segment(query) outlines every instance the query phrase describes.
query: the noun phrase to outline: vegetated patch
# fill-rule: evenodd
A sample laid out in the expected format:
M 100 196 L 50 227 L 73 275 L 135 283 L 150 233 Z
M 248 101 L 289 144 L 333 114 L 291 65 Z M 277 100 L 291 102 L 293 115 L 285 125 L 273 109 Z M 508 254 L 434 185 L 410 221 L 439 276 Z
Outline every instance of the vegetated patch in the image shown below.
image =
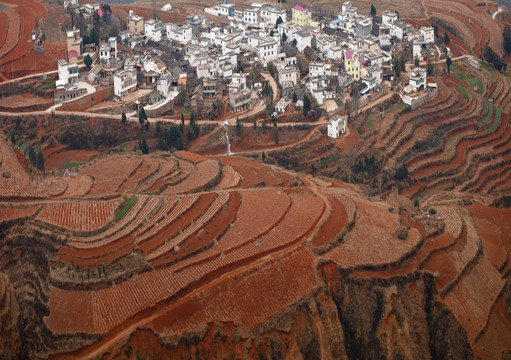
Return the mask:
M 431 17 L 430 20 L 434 23 L 441 26 L 444 29 L 456 37 L 463 41 L 464 41 L 464 39 L 454 27 L 440 19 L 435 17 Z
M 75 168 L 81 166 L 85 164 L 85 162 L 81 161 L 77 161 L 79 162 L 68 162 L 66 165 L 66 169 L 68 169 Z
M 498 107 L 497 106 L 496 111 L 495 120 L 491 126 L 491 127 L 486 130 L 486 132 L 491 132 L 497 128 L 499 126 L 501 118 L 501 114 L 502 112 L 500 108 Z
M 55 86 L 55 82 L 49 82 L 51 83 L 44 84 L 39 87 L 40 90 L 42 90 L 53 87 Z
M 5 11 L 3 10 L 7 9 L 7 6 L 3 4 L 0 3 L 0 12 Z
M 325 166 L 332 162 L 336 160 L 336 157 L 331 157 L 325 160 L 321 161 L 319 165 L 320 167 Z
M 188 110 L 184 108 L 180 109 L 178 111 L 179 114 L 185 115 L 189 114 L 189 110 Z
M 478 128 L 489 123 L 493 114 L 493 105 L 492 103 L 488 103 L 488 112 L 485 118 L 481 121 L 477 123 L 477 126 Z
M 479 61 L 479 62 L 482 68 L 483 68 L 488 71 L 492 73 L 495 73 L 497 70 L 490 65 L 480 60 Z
M 123 217 L 136 201 L 137 200 L 136 197 L 133 196 L 128 200 L 116 216 L 115 221 L 118 222 Z
M 342 106 L 342 102 L 338 99 L 335 99 L 335 101 L 338 107 L 341 107 Z
M 478 93 L 481 94 L 483 93 L 483 84 L 481 78 L 471 78 L 473 79 L 469 79 L 468 81 L 472 87 L 478 86 Z
M 467 90 L 461 85 L 459 84 L 457 85 L 460 90 L 462 93 L 464 98 L 468 98 L 468 95 Z
M 313 149 L 311 146 L 310 148 L 304 149 L 299 151 L 294 154 L 296 155 L 300 155 L 307 152 L 312 150 Z

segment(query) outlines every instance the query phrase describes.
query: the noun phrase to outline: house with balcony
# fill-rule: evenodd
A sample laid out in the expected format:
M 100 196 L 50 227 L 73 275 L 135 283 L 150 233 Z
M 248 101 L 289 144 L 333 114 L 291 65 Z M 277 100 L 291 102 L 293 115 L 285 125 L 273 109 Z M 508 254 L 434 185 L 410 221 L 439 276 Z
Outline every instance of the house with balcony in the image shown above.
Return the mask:
M 162 30 L 163 24 L 161 21 L 153 19 L 149 19 L 144 21 L 144 31 L 147 38 L 156 42 L 160 41 L 162 37 Z
M 126 69 L 120 70 L 114 73 L 113 77 L 114 81 L 114 94 L 119 97 L 123 97 L 136 90 L 137 84 L 137 72 L 135 68 L 128 68 Z
M 231 82 L 228 87 L 229 95 L 229 105 L 233 112 L 237 112 L 251 109 L 252 95 L 252 91 L 247 88 L 247 73 L 233 73 L 232 76 Z
M 167 37 L 169 40 L 173 40 L 179 43 L 183 44 L 187 44 L 192 38 L 193 34 L 193 30 L 191 25 L 185 24 L 178 24 L 168 23 L 166 26 L 167 33 Z
M 235 6 L 234 4 L 230 4 L 226 2 L 222 3 L 217 6 L 218 10 L 218 16 L 224 18 L 229 19 L 233 17 L 235 12 Z
M 58 61 L 58 72 L 59 80 L 56 81 L 56 87 L 59 88 L 71 83 L 78 81 L 78 65 L 75 63 L 68 63 L 66 60 L 62 59 Z
M 427 76 L 426 69 L 421 68 L 417 67 L 411 70 L 411 74 L 409 78 L 409 85 L 408 85 L 404 88 L 405 93 L 415 92 L 426 89 L 426 81 L 427 83 L 426 74 Z

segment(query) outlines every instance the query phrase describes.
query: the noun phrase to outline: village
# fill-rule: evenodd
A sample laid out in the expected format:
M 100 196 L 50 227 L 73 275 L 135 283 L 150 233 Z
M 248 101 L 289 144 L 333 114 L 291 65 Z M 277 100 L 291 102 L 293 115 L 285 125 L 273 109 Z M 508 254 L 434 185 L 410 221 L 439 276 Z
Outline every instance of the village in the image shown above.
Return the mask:
M 370 14 L 360 14 L 350 1 L 343 2 L 336 20 L 316 20 L 308 9 L 299 5 L 292 8 L 291 14 L 273 4 L 253 3 L 241 11 L 225 0 L 220 4 L 204 10 L 204 14 L 188 15 L 185 23 L 162 23 L 157 17 L 146 19 L 131 10 L 125 20 L 126 29 L 96 44 L 90 38 L 86 44 L 78 29 L 67 31 L 67 59 L 59 59 L 55 95 L 55 103 L 63 103 L 87 96 L 92 99 L 92 112 L 126 114 L 128 119 L 136 119 L 141 109 L 150 119 L 176 113 L 194 114 L 195 118 L 223 121 L 233 124 L 235 119 L 244 119 L 265 112 L 278 120 L 280 114 L 295 112 L 303 115 L 301 121 L 328 119 L 328 136 L 336 138 L 346 131 L 349 115 L 392 92 L 397 92 L 408 105 L 416 105 L 434 96 L 436 86 L 427 82 L 427 70 L 417 65 L 449 56 L 449 49 L 435 45 L 435 29 L 430 25 L 417 29 L 400 19 L 397 12 L 386 10 L 377 16 L 374 6 Z M 111 9 L 97 4 L 80 6 L 76 0 L 64 0 L 64 8 L 88 19 Z M 405 86 L 397 84 L 396 72 L 405 71 L 405 62 L 412 64 L 408 68 L 409 81 Z M 162 12 L 171 11 L 172 6 L 168 4 L 161 8 Z M 222 19 L 222 23 L 213 21 L 210 17 Z M 79 75 L 79 67 L 87 70 Z

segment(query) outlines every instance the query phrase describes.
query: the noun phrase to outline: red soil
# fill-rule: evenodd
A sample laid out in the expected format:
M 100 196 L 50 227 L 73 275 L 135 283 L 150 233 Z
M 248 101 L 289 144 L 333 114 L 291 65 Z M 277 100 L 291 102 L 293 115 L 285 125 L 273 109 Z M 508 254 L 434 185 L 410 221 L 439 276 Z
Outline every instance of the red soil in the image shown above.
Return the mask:
M 322 226 L 318 233 L 315 237 L 312 242 L 314 246 L 321 246 L 336 238 L 347 224 L 348 222 L 347 216 L 344 208 L 338 200 L 333 197 L 328 197 L 332 207 L 329 220 Z
M 242 178 L 239 185 L 242 188 L 251 188 L 262 182 L 262 178 L 257 175 L 252 169 L 261 167 L 262 165 L 254 162 L 250 160 L 236 157 L 231 157 L 225 156 L 223 157 L 215 157 L 223 164 L 227 164 L 232 166 L 236 172 L 240 174 Z M 254 166 L 254 164 L 258 164 Z
M 144 156 L 142 165 L 138 168 L 136 172 L 125 181 L 119 189 L 118 192 L 121 193 L 132 192 L 136 190 L 138 186 L 141 181 L 147 178 L 158 170 L 159 164 L 158 160 L 154 158 L 148 156 Z
M 95 164 L 87 165 L 81 169 L 81 173 L 91 176 L 94 180 L 94 184 L 88 196 L 93 197 L 106 195 L 116 193 L 121 185 L 126 181 L 126 179 L 134 173 L 142 163 L 142 158 L 138 156 L 122 155 L 115 156 L 111 156 L 98 160 Z
M 103 201 L 98 203 L 84 202 L 86 203 L 76 202 L 52 203 L 44 206 L 42 211 L 38 214 L 37 219 L 57 226 L 76 231 L 89 231 L 101 228 L 114 219 L 114 212 L 121 202 L 118 199 L 113 201 Z
M 48 148 L 44 150 L 50 154 L 48 159 L 43 151 L 43 155 L 46 157 L 45 165 L 45 169 L 49 170 L 56 169 L 62 170 L 65 169 L 68 162 L 87 162 L 93 157 L 99 153 L 94 151 L 79 150 L 59 151 L 66 147 L 61 145 L 56 148 Z
M 13 219 L 27 217 L 33 215 L 40 207 L 41 206 L 23 207 L 12 207 L 12 203 L 9 207 L 0 207 L 0 222 Z
M 505 282 L 496 268 L 483 256 L 470 271 L 462 276 L 460 280 L 444 299 L 445 304 L 449 306 L 452 310 L 457 319 L 467 332 L 469 341 L 473 343 L 477 335 L 485 326 L 494 302 L 499 294 Z
M 241 196 L 239 192 L 232 192 L 231 197 L 229 201 L 228 206 L 221 209 L 211 221 L 199 231 L 186 239 L 182 244 L 180 250 L 158 259 L 151 263 L 154 268 L 165 264 L 170 264 L 186 256 L 193 254 L 198 251 L 212 245 L 213 241 L 223 233 L 236 218 L 241 202 Z
M 8 26 L 4 26 L 0 27 L 0 48 L 1 50 L 6 40 L 8 32 Z M 8 10 L 3 10 L 5 11 L 0 12 L 0 23 L 4 24 L 8 24 L 9 18 L 8 14 L 6 11 Z
M 313 256 L 305 247 L 299 247 L 296 251 L 281 257 L 279 262 L 271 260 L 256 269 L 237 274 L 236 279 L 231 275 L 214 283 L 205 290 L 208 299 L 207 303 L 201 300 L 202 296 L 188 297 L 174 306 L 169 312 L 153 321 L 152 326 L 156 331 L 166 336 L 171 336 L 197 329 L 208 323 L 215 321 L 240 323 L 250 328 L 281 311 L 292 303 L 311 292 L 318 284 L 315 276 Z M 269 288 L 275 291 L 268 292 Z
M 483 359 L 497 359 L 501 358 L 503 351 L 511 349 L 511 320 L 506 310 L 502 296 L 496 302 L 490 314 L 488 323 L 483 333 L 478 340 L 473 346 L 474 352 Z
M 50 297 L 49 302 L 50 316 L 44 319 L 46 324 L 53 332 L 62 334 L 72 332 L 79 332 L 85 329 L 93 328 L 94 324 L 92 315 L 93 311 L 93 293 L 89 292 L 80 292 L 66 291 L 50 286 Z M 81 271 L 83 275 L 84 270 Z M 80 311 L 75 310 L 80 309 Z
M 478 232 L 482 240 L 483 250 L 485 255 L 497 269 L 501 269 L 505 263 L 508 258 L 508 254 L 505 247 L 503 245 L 501 236 L 498 228 L 484 220 L 477 217 L 474 217 Z
M 333 261 L 343 267 L 357 267 L 369 265 L 378 266 L 394 262 L 414 250 L 421 238 L 420 232 L 415 229 L 411 229 L 408 233 L 406 240 L 401 240 L 396 237 L 395 233 L 400 228 L 399 216 L 388 213 L 388 205 L 383 203 L 372 202 L 359 198 L 355 198 L 358 210 L 354 228 L 346 235 L 344 242 L 335 248 L 329 253 L 325 257 Z M 387 215 L 384 220 L 381 215 L 384 211 Z
M 144 254 L 148 254 L 165 243 L 167 239 L 170 239 L 178 234 L 180 230 L 186 228 L 190 223 L 192 221 L 199 217 L 208 207 L 212 203 L 215 198 L 215 193 L 208 193 L 200 196 L 197 202 L 189 209 L 183 213 L 179 214 L 179 217 L 168 226 L 158 232 L 157 235 L 139 244 L 139 248 Z

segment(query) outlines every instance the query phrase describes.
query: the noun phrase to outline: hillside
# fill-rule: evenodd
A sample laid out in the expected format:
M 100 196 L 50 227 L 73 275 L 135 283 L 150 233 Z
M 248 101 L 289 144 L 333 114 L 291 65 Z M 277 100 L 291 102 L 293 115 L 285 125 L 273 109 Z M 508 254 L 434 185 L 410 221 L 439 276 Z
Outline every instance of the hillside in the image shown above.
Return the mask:
M 24 326 L 9 329 L 12 339 L 19 338 L 19 348 L 3 342 L 3 350 L 26 357 L 65 359 L 80 358 L 115 358 L 122 353 L 129 358 L 167 358 L 195 356 L 202 358 L 317 358 L 436 358 L 465 359 L 477 356 L 491 360 L 511 349 L 510 316 L 509 252 L 511 248 L 511 210 L 486 207 L 472 195 L 443 193 L 442 197 L 431 197 L 417 208 L 396 196 L 395 201 L 367 197 L 357 186 L 286 170 L 279 167 L 233 156 L 207 157 L 189 152 L 142 154 L 115 152 L 99 154 L 73 170 L 71 175 L 41 177 L 27 174 L 11 144 L 1 139 L 0 173 L 3 177 L 0 206 L 0 235 L 4 241 L 0 256 L 1 270 L 12 285 L 3 300 L 5 312 Z M 435 208 L 439 216 L 428 215 Z

